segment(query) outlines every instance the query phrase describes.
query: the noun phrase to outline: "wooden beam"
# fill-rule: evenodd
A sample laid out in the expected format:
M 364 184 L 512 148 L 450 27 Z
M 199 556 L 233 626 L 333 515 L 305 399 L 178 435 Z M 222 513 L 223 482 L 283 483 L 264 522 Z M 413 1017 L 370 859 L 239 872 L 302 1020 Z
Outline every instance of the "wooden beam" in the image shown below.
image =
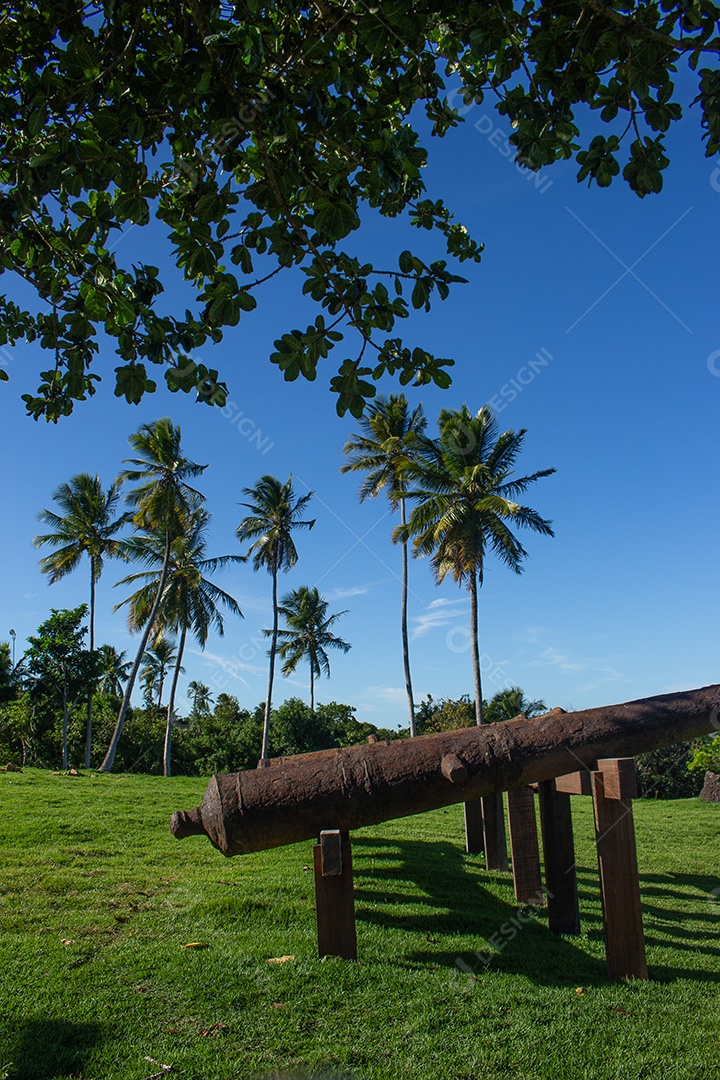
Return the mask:
M 357 951 L 351 847 L 350 843 L 341 839 L 338 830 L 326 830 L 320 833 L 319 842 L 313 847 L 318 947 L 318 956 L 331 955 L 353 960 L 357 959 Z M 328 860 L 326 864 L 331 873 L 323 873 L 323 848 L 326 852 Z M 341 873 L 335 872 L 339 855 L 341 863 Z
M 507 796 L 512 868 L 515 896 L 517 903 L 533 902 L 537 905 L 542 904 L 542 883 L 534 797 L 531 787 L 524 787 L 509 791 Z
M 321 852 L 321 872 L 323 877 L 339 876 L 343 871 L 342 856 L 342 842 L 340 830 L 325 830 L 321 832 L 319 840 Z
M 596 836 L 605 936 L 607 966 L 610 979 L 622 979 L 626 977 L 648 978 L 642 917 L 632 804 L 631 799 L 608 798 L 605 793 L 605 772 L 597 771 L 592 773 Z
M 562 776 L 556 778 L 556 790 L 559 792 L 572 795 L 592 795 L 592 783 L 590 770 L 582 770 Z
M 599 759 L 598 764 L 598 769 L 603 775 L 604 799 L 632 800 L 638 797 L 638 793 L 636 773 L 634 758 L 621 758 Z
M 549 929 L 556 934 L 576 935 L 580 933 L 580 923 L 570 797 L 567 793 L 556 791 L 555 780 L 551 779 L 538 783 L 540 816 L 545 870 Z

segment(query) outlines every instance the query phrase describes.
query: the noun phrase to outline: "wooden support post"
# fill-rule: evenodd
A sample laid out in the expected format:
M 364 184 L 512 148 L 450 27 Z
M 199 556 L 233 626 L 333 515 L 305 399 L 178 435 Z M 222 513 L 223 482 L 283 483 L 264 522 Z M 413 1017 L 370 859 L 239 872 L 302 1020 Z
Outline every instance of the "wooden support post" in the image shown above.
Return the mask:
M 318 953 L 320 957 L 331 955 L 353 960 L 357 958 L 357 951 L 352 866 L 351 845 L 338 830 L 324 830 L 320 835 L 318 844 L 313 847 L 314 862 Z
M 556 791 L 554 779 L 538 783 L 540 816 L 545 869 L 549 928 L 554 933 L 572 935 L 580 933 L 579 909 L 570 800 L 570 795 Z
M 507 795 L 512 867 L 515 895 L 516 900 L 520 903 L 533 902 L 538 905 L 543 903 L 542 883 L 534 799 L 534 794 L 529 786 L 508 791 Z
M 493 871 L 507 872 L 509 868 L 507 854 L 503 797 L 501 792 L 482 797 L 484 834 L 484 844 L 486 868 Z
M 484 851 L 482 799 L 476 799 L 464 803 L 465 836 L 466 840 L 466 853 L 471 854 L 480 854 Z
M 641 908 L 637 859 L 631 798 L 608 797 L 632 789 L 629 773 L 628 758 L 619 761 L 605 760 L 598 762 L 600 770 L 592 773 L 594 811 L 608 973 L 611 979 L 621 979 L 629 976 L 644 979 L 648 978 Z

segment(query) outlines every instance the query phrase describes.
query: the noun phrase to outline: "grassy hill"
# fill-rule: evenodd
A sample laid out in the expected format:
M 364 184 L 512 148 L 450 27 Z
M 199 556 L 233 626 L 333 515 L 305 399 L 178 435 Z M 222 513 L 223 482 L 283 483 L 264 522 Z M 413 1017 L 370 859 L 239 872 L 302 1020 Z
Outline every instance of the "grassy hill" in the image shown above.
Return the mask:
M 583 935 L 559 940 L 550 935 L 542 912 L 485 965 L 476 955 L 516 912 L 510 876 L 485 873 L 481 858 L 464 855 L 460 806 L 353 833 L 359 963 L 317 958 L 310 843 L 225 861 L 202 837 L 175 841 L 167 830 L 170 813 L 199 803 L 205 781 L 132 776 L 61 776 L 27 769 L 23 774 L 0 773 L 0 1080 L 136 1080 L 164 1076 L 186 1080 L 292 1077 L 478 1080 L 509 1077 L 537 1080 L 693 1080 L 720 1076 L 720 807 L 693 800 L 636 803 L 636 826 L 650 981 L 612 985 L 606 978 L 590 800 L 574 800 Z

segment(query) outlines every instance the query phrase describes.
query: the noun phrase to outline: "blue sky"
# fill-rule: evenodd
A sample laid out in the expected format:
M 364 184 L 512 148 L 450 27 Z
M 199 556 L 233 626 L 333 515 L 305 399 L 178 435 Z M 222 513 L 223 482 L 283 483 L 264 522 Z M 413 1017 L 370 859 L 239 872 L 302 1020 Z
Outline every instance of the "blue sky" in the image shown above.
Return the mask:
M 574 163 L 557 165 L 536 176 L 518 170 L 507 152 L 508 123 L 486 106 L 473 106 L 460 129 L 431 144 L 426 180 L 430 197 L 442 197 L 485 249 L 480 265 L 458 270 L 471 280 L 428 314 L 416 313 L 400 327 L 406 341 L 456 359 L 452 389 L 408 391 L 413 404 L 421 400 L 432 424 L 441 407 L 494 405 L 501 428 L 528 428 L 521 472 L 555 466 L 557 474 L 531 487 L 526 501 L 554 523 L 555 539 L 522 535 L 530 556 L 520 577 L 490 559 L 480 600 L 480 633 L 485 697 L 513 682 L 551 707 L 582 708 L 718 681 L 718 536 L 717 422 L 720 399 L 720 329 L 717 316 L 720 161 L 705 158 L 693 110 L 669 140 L 672 160 L 661 195 L 639 200 L 621 180 L 603 192 L 576 184 Z M 33 346 L 19 345 L 0 354 L 11 381 L 0 385 L 4 556 L 0 578 L 0 641 L 14 627 L 19 651 L 52 607 L 74 606 L 87 598 L 87 574 L 81 571 L 50 588 L 37 568 L 36 513 L 51 504 L 53 489 L 79 471 L 96 471 L 109 484 L 129 450 L 126 437 L 142 423 L 168 414 L 181 425 L 187 455 L 209 466 L 200 483 L 213 517 L 210 554 L 236 553 L 243 489 L 269 471 L 284 480 L 292 471 L 298 493 L 314 490 L 315 529 L 297 536 L 301 560 L 280 586 L 317 585 L 334 610 L 349 609 L 336 628 L 353 650 L 331 657 L 332 679 L 318 683 L 318 699 L 353 703 L 359 719 L 393 727 L 407 723 L 399 629 L 400 551 L 388 541 L 394 521 L 383 499 L 357 504 L 357 477 L 340 474 L 343 443 L 358 425 L 335 415 L 329 359 L 315 383 L 286 383 L 267 359 L 276 336 L 315 317 L 315 306 L 300 297 L 297 277 L 279 277 L 265 288 L 258 309 L 200 356 L 228 380 L 231 404 L 222 412 L 161 389 L 136 408 L 114 398 L 109 383 L 57 427 L 26 418 L 19 394 L 34 389 L 44 360 Z M 411 562 L 411 659 L 416 696 L 456 697 L 472 688 L 466 593 L 450 582 L 436 588 L 426 562 Z M 189 646 L 185 674 L 254 707 L 265 695 L 267 660 L 261 630 L 270 621 L 270 578 L 237 565 L 216 578 L 240 603 L 246 618 L 228 621 L 225 638 L 211 637 L 204 654 Z M 403 247 L 441 258 L 441 247 L 429 234 L 368 216 L 362 232 L 346 246 L 393 266 Z M 109 562 L 99 588 L 97 639 L 132 652 L 135 642 L 111 607 L 126 595 L 113 586 L 123 568 Z M 155 233 L 138 229 L 123 239 L 128 257 L 163 263 L 165 249 Z M 305 670 L 276 684 L 276 698 L 309 695 Z M 96 369 L 111 376 L 116 360 L 106 347 Z M 380 386 L 385 394 L 398 388 L 390 380 Z

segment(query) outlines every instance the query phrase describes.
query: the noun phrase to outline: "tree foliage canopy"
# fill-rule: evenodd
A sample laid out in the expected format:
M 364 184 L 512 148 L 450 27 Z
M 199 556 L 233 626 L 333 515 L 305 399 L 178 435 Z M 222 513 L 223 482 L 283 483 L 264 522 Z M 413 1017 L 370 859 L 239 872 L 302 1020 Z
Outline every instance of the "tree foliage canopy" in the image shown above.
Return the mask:
M 421 173 L 428 156 L 419 133 L 441 136 L 462 120 L 447 98 L 448 79 L 460 84 L 467 102 L 489 95 L 511 125 L 519 159 L 532 170 L 575 155 L 580 179 L 607 186 L 619 172 L 640 197 L 660 190 L 667 161 L 663 136 L 681 114 L 672 78 L 680 62 L 695 73 L 707 155 L 720 148 L 719 8 L 708 0 L 528 0 L 524 3 L 453 0 L 303 3 L 205 0 L 8 0 L 0 20 L 0 272 L 19 276 L 30 287 L 0 298 L 0 344 L 37 340 L 51 358 L 37 390 L 23 396 L 30 415 L 55 421 L 95 391 L 100 332 L 114 339 L 116 394 L 136 403 L 163 375 L 172 391 L 194 392 L 210 403 L 223 404 L 227 390 L 218 373 L 190 355 L 253 312 L 263 282 L 289 268 L 300 268 L 304 290 L 321 309 L 311 325 L 282 332 L 271 358 L 287 379 L 313 378 L 332 349 L 337 357 L 330 382 L 340 412 L 359 416 L 383 373 L 397 374 L 402 382 L 449 384 L 450 360 L 404 344 L 395 326 L 412 308 L 426 309 L 461 279 L 447 259 L 479 261 L 481 247 L 425 187 Z M 380 266 L 362 262 L 345 247 L 365 207 L 440 235 L 439 257 L 427 263 L 407 250 Z M 122 260 L 121 232 L 155 223 L 153 246 L 163 232 L 186 287 L 182 301 L 169 307 L 162 297 L 170 275 L 153 265 Z M 577 111 L 589 105 L 607 126 L 607 134 L 580 133 Z

